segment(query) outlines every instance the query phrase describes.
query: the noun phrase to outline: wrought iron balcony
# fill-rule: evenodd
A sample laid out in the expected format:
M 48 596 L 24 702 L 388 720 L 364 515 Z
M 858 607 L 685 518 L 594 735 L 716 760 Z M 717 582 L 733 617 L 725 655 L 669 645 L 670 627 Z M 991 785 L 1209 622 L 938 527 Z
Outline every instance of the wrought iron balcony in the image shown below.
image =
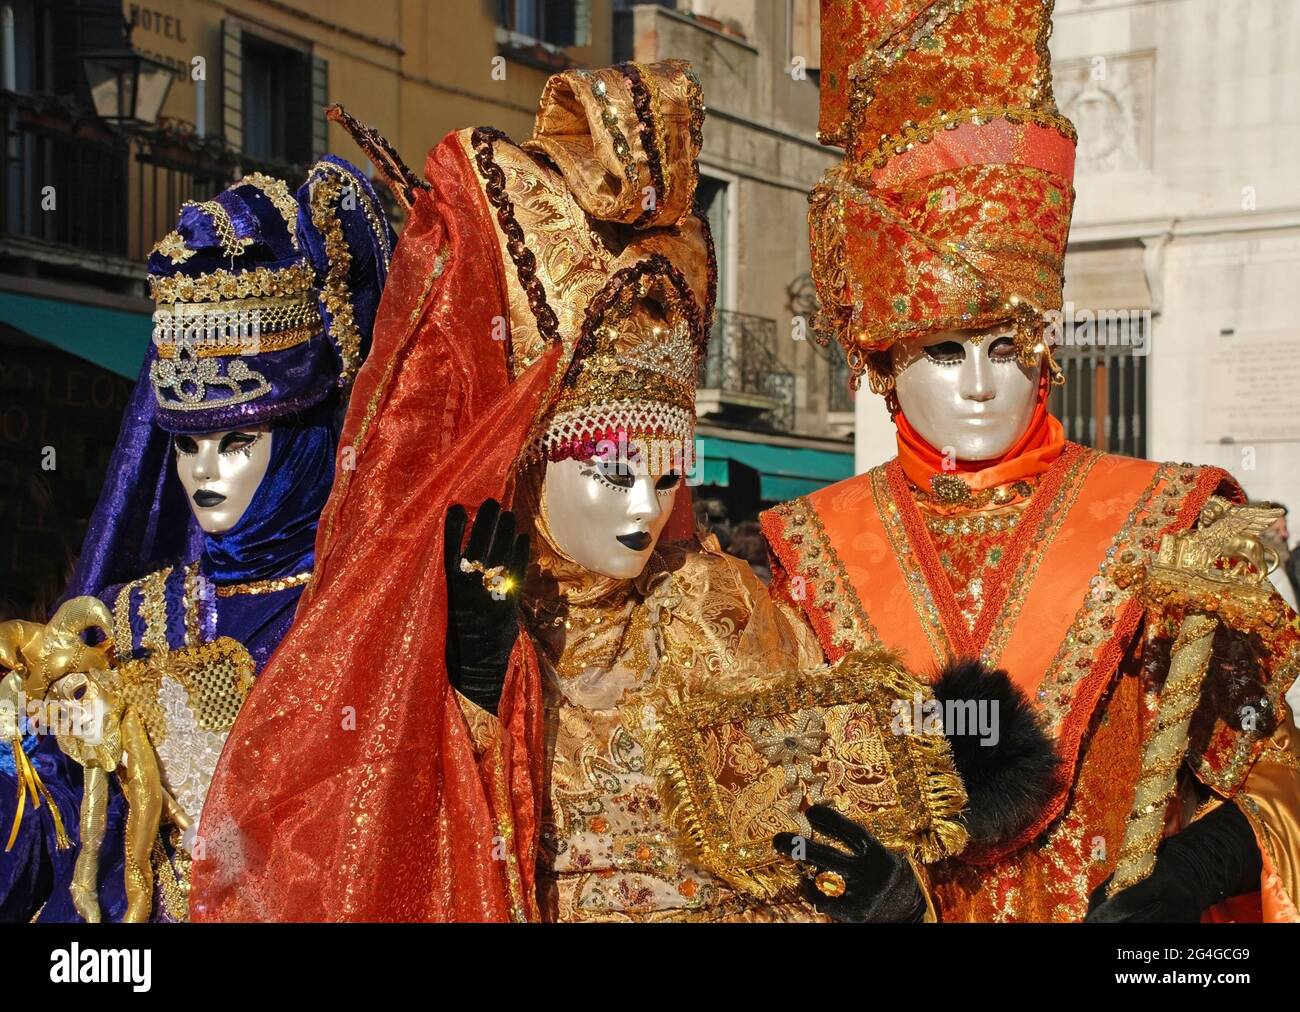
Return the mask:
M 832 337 L 827 346 L 826 351 L 828 366 L 828 412 L 833 414 L 854 412 L 854 395 L 850 387 L 851 372 L 844 351 Z
M 4 151 L 5 178 L 4 199 L 0 211 L 0 235 L 76 247 L 92 254 L 127 255 L 127 208 L 123 198 L 127 190 L 128 144 L 122 137 L 103 127 L 90 112 L 79 109 L 73 102 L 53 97 L 0 93 L 0 147 Z
M 773 319 L 735 312 L 718 311 L 707 355 L 701 367 L 697 401 L 701 416 L 716 416 L 759 428 L 789 431 L 793 429 L 795 417 L 795 376 L 783 367 L 776 355 L 777 327 Z
M 0 92 L 0 148 L 4 153 L 4 187 L 0 210 L 0 255 L 53 263 L 72 263 L 118 275 L 138 277 L 153 244 L 174 226 L 178 209 L 186 200 L 208 200 L 240 173 L 240 160 L 217 140 L 197 138 L 185 125 L 169 122 L 128 134 L 105 126 L 89 109 L 66 97 Z

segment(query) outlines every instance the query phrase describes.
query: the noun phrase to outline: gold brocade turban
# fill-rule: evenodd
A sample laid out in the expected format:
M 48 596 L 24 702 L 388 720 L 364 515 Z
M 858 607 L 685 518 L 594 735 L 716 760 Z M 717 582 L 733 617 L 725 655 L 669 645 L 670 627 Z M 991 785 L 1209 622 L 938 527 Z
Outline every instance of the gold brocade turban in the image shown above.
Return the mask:
M 679 447 L 688 456 L 694 431 L 696 377 L 707 343 L 716 288 L 716 266 L 707 225 L 694 210 L 704 109 L 699 81 L 687 62 L 667 60 L 651 64 L 627 63 L 597 70 L 574 70 L 550 77 L 541 98 L 533 137 L 518 148 L 494 143 L 491 154 L 506 173 L 501 193 L 534 265 L 524 283 L 535 281 L 554 313 L 554 322 L 534 311 L 533 298 L 511 299 L 511 355 L 515 373 L 528 366 L 552 340 L 560 340 L 569 351 L 556 394 L 530 440 L 527 459 L 590 456 L 601 443 L 625 440 L 661 455 Z M 515 257 L 511 234 L 502 233 L 506 248 Z
M 1061 308 L 1064 258 L 1073 202 L 1075 129 L 1055 108 L 1048 48 L 1054 0 L 821 0 L 822 62 L 820 140 L 847 153 L 812 192 L 810 217 L 813 274 L 822 308 L 820 330 L 834 334 L 844 347 L 856 381 L 866 371 L 873 391 L 886 394 L 893 387 L 887 349 L 910 336 L 946 329 L 975 329 L 1013 320 L 1022 361 L 1030 365 L 1045 350 L 1042 314 Z

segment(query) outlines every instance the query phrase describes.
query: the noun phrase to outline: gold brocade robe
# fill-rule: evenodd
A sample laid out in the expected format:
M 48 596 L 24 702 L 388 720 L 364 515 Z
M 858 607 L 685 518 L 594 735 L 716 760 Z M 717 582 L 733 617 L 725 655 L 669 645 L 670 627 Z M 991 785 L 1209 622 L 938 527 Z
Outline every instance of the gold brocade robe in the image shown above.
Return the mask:
M 796 894 L 765 902 L 742 895 L 689 860 L 667 818 L 661 787 L 648 754 L 647 733 L 654 725 L 656 710 L 698 689 L 740 688 L 760 683 L 764 675 L 820 665 L 823 656 L 810 630 L 792 613 L 772 600 L 745 562 L 722 554 L 712 540 L 703 551 L 663 548 L 636 581 L 599 580 L 543 549 L 541 569 L 545 591 L 528 597 L 529 627 L 543 670 L 546 723 L 546 767 L 538 880 L 543 917 L 555 921 L 744 920 L 755 921 L 826 920 Z

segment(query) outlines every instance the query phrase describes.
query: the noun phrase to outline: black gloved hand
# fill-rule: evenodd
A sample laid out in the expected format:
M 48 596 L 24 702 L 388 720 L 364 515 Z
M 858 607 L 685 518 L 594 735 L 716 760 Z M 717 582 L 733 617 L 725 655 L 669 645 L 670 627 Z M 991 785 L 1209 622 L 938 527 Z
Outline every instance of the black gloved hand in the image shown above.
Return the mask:
M 1204 911 L 1229 897 L 1257 891 L 1262 864 L 1255 837 L 1247 819 L 1234 804 L 1228 803 L 1164 841 L 1158 851 L 1152 873 L 1144 880 L 1124 890 L 1108 901 L 1105 894 L 1109 879 L 1093 892 L 1086 921 L 1100 923 L 1199 923 Z
M 518 611 L 528 561 L 529 541 L 527 535 L 517 535 L 514 514 L 502 511 L 495 500 L 486 500 L 479 509 L 463 554 L 461 546 L 467 521 L 466 509 L 458 504 L 450 507 L 445 522 L 444 561 L 448 594 L 448 623 L 446 658 L 449 677 L 454 687 L 481 708 L 496 715 L 511 653 L 519 632 Z M 484 575 L 476 570 L 464 571 L 462 560 L 490 569 L 501 565 L 505 582 L 495 594 L 485 585 Z
M 923 920 L 926 908 L 924 897 L 908 862 L 879 843 L 870 833 L 829 806 L 817 805 L 808 809 L 806 816 L 814 831 L 845 845 L 851 853 L 789 833 L 778 834 L 773 840 L 774 846 L 783 856 L 812 864 L 819 873 L 831 872 L 843 877 L 845 888 L 841 897 L 831 897 L 819 890 L 814 882 L 805 883 L 805 895 L 818 911 L 840 922 L 916 923 Z

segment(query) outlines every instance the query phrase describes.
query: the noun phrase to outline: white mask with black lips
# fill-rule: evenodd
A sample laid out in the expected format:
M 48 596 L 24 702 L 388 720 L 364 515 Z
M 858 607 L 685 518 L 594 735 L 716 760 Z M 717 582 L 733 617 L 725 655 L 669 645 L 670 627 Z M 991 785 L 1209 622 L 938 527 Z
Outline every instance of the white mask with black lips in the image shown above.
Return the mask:
M 267 472 L 270 459 L 273 434 L 268 427 L 251 427 L 203 435 L 177 435 L 173 437 L 177 474 L 185 489 L 190 507 L 201 529 L 207 534 L 218 535 L 229 532 L 240 522 Z
M 1035 410 L 1042 363 L 1026 366 L 1018 362 L 1016 345 L 1008 327 L 1002 326 L 979 331 L 966 330 L 929 333 L 893 347 L 896 395 L 903 414 L 914 430 L 941 454 L 953 454 L 957 460 L 976 462 L 994 460 L 1009 451 L 1028 429 Z
M 592 572 L 614 579 L 633 579 L 642 573 L 671 515 L 682 480 L 678 473 L 652 474 L 635 462 L 599 458 L 584 460 L 566 459 L 547 462 L 542 491 L 542 506 L 554 547 L 564 556 Z

